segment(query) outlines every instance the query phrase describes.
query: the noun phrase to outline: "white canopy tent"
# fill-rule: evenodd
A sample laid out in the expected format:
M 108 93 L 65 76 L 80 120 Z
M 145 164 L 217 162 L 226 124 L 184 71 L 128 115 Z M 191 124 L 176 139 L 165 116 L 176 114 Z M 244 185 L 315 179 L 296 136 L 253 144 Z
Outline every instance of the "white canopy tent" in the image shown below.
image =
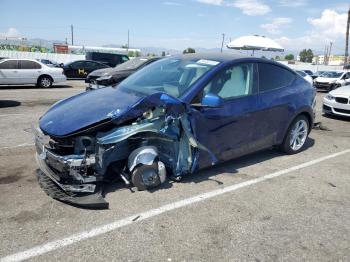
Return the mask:
M 254 50 L 270 51 L 283 52 L 284 48 L 276 42 L 273 40 L 264 36 L 254 35 L 248 35 L 250 36 L 246 36 L 240 37 L 230 42 L 227 46 L 227 48 L 231 49 L 242 50 L 252 50 L 254 55 Z

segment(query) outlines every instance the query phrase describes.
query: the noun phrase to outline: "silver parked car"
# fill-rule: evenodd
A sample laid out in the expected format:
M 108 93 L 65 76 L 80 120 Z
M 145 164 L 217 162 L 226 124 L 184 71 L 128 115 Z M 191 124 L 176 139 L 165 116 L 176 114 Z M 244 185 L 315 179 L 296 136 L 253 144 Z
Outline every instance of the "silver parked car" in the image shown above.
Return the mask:
M 57 68 L 49 67 L 35 60 L 29 59 L 4 59 L 0 61 L 0 85 L 10 85 L 33 84 L 46 88 L 51 87 L 53 83 L 56 83 L 66 81 L 66 77 L 63 73 L 63 68 Z

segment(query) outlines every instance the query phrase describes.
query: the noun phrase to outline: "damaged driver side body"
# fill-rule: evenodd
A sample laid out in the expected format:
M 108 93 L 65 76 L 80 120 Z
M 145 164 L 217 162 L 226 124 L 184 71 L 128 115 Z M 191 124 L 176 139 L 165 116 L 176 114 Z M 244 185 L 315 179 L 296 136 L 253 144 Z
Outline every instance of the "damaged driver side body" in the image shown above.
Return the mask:
M 59 138 L 55 141 L 44 135 L 39 128 L 36 135 L 37 159 L 40 169 L 38 173 L 39 182 L 43 189 L 52 197 L 65 202 L 87 207 L 104 208 L 108 207 L 108 203 L 102 198 L 102 183 L 109 174 L 118 175 L 127 185 L 131 184 L 142 190 L 158 186 L 165 181 L 167 175 L 179 179 L 183 176 L 195 171 L 198 158 L 198 150 L 203 150 L 209 153 L 214 164 L 217 160 L 210 150 L 196 140 L 193 133 L 188 115 L 190 109 L 179 100 L 164 93 L 157 93 L 143 99 L 131 108 L 129 113 L 124 113 L 122 119 L 113 114 L 109 122 L 91 130 L 85 130 L 67 138 Z M 104 131 L 107 126 L 117 126 L 108 131 Z M 124 121 L 131 124 L 120 126 Z
M 38 175 L 39 184 L 48 195 L 61 201 L 80 206 L 94 208 L 108 208 L 108 204 L 103 197 L 103 186 L 120 178 L 127 186 L 134 186 L 140 190 L 145 190 L 159 186 L 168 177 L 177 180 L 200 169 L 272 146 L 281 146 L 287 154 L 299 153 L 302 149 L 314 119 L 315 90 L 301 77 L 285 66 L 263 59 L 222 54 L 192 54 L 161 59 L 136 72 L 118 85 L 79 94 L 56 103 L 41 117 L 36 132 L 35 141 L 37 153 L 36 158 L 39 166 Z

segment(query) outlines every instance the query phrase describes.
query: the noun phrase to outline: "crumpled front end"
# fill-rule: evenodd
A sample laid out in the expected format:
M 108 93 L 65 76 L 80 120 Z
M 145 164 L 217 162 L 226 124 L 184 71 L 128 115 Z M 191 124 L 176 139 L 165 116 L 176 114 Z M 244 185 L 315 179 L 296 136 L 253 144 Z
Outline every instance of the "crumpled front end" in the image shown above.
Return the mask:
M 43 134 L 41 130 L 38 128 L 35 135 L 36 154 L 36 158 L 39 168 L 37 175 L 39 184 L 48 195 L 56 199 L 75 205 L 91 208 L 108 208 L 108 204 L 102 196 L 102 188 L 101 184 L 103 177 L 94 171 L 95 161 L 95 156 L 93 152 L 89 151 L 84 148 L 84 152 L 74 152 L 74 148 L 80 147 L 75 143 L 92 143 L 92 139 L 86 137 L 75 139 L 74 143 L 66 143 L 71 139 L 67 139 L 64 144 L 61 140 L 58 142 Z
M 70 135 L 62 137 L 47 136 L 39 128 L 36 135 L 37 159 L 40 169 L 38 173 L 39 183 L 50 196 L 59 200 L 84 207 L 107 208 L 108 204 L 102 197 L 103 183 L 107 181 L 115 181 L 115 178 L 121 179 L 127 185 L 132 185 L 140 190 L 144 190 L 158 186 L 165 181 L 166 176 L 170 176 L 176 179 L 193 172 L 196 168 L 199 154 L 199 150 L 204 150 L 210 155 L 213 163 L 217 161 L 215 157 L 208 148 L 198 142 L 193 134 L 190 119 L 186 106 L 177 99 L 162 93 L 157 93 L 143 99 L 121 115 L 118 111 L 110 113 L 112 119 L 108 124 L 81 130 Z

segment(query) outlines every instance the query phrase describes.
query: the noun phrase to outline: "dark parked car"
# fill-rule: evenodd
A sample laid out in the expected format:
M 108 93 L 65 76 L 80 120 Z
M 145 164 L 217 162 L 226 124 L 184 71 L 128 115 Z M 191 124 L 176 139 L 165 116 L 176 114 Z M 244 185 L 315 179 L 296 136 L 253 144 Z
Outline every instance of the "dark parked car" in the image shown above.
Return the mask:
M 312 79 L 314 79 L 320 76 L 324 73 L 328 71 L 316 71 L 312 76 L 311 74 Z
M 37 158 L 39 166 L 38 179 L 43 189 L 53 198 L 79 206 L 105 208 L 109 205 L 101 196 L 103 182 L 112 181 L 118 178 L 140 190 L 147 190 L 160 185 L 169 177 L 178 181 L 184 176 L 194 173 L 198 170 L 234 158 L 277 145 L 286 154 L 294 154 L 303 150 L 314 120 L 315 89 L 299 75 L 289 68 L 279 63 L 265 59 L 213 53 L 214 54 L 190 54 L 162 59 L 138 71 L 123 81 L 116 87 L 107 87 L 91 92 L 85 92 L 54 104 L 40 119 L 36 137 Z
M 121 64 L 114 68 L 101 69 L 94 71 L 87 76 L 85 82 L 89 84 L 86 90 L 92 90 L 102 88 L 110 85 L 114 85 L 119 83 L 126 78 L 135 72 L 139 70 L 147 65 L 152 63 L 160 59 L 160 57 L 138 57 Z
M 311 70 L 302 70 L 302 71 L 311 76 L 314 74 Z
M 63 66 L 64 73 L 68 79 L 85 79 L 87 75 L 93 71 L 104 68 L 109 68 L 109 66 L 105 64 L 93 61 L 87 60 L 79 60 L 67 64 Z
M 129 58 L 127 55 L 121 54 L 108 53 L 94 52 L 87 52 L 86 55 L 86 60 L 90 60 L 99 62 L 105 64 L 109 65 L 110 67 L 114 67 L 125 62 L 129 60 Z

